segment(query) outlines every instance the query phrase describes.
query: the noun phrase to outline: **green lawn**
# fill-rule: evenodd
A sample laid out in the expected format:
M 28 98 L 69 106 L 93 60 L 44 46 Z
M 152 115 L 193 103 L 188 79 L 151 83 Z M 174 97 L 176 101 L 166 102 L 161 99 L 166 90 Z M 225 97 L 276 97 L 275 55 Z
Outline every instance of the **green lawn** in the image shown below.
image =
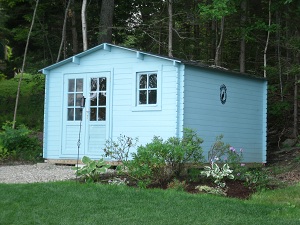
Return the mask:
M 140 224 L 165 224 L 206 224 L 210 225 L 217 224 L 252 224 L 281 224 L 300 224 L 300 184 L 283 190 L 269 191 L 255 196 L 250 200 L 240 200 L 202 194 L 190 194 L 181 192 L 157 190 L 144 190 L 126 187 L 95 184 L 81 184 L 73 182 L 56 182 L 54 183 L 19 184 L 0 184 L 0 224 L 75 224 Z

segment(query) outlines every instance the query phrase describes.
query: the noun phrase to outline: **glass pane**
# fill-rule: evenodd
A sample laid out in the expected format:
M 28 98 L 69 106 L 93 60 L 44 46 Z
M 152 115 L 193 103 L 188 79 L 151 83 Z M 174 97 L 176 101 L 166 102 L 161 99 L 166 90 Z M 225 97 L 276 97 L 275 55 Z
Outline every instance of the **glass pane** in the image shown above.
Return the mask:
M 82 92 L 83 90 L 83 79 L 77 79 L 76 82 L 76 92 Z
M 98 121 L 105 121 L 106 119 L 106 108 L 99 108 L 98 113 L 99 113 L 98 116 Z
M 147 104 L 147 91 L 139 91 L 139 104 Z
M 150 74 L 149 77 L 149 88 L 157 88 L 157 74 Z
M 90 121 L 96 121 L 97 120 L 96 116 L 97 118 L 97 108 L 90 108 Z
M 77 121 L 82 119 L 82 109 L 80 108 L 76 108 L 75 111 L 75 120 L 77 120 Z
M 68 121 L 73 121 L 74 119 L 74 109 L 72 108 L 68 108 Z
M 80 94 L 76 94 L 76 106 L 81 106 L 81 103 L 83 95 L 81 92 Z
M 91 78 L 91 91 L 96 91 L 97 89 L 97 80 L 99 79 L 95 78 Z
M 99 101 L 98 105 L 101 106 L 106 106 L 106 92 L 102 92 L 100 93 L 99 94 Z
M 144 89 L 147 88 L 147 75 L 145 74 L 141 75 L 140 74 L 139 87 L 140 89 Z
M 106 91 L 106 78 L 99 78 L 99 84 L 100 82 L 99 86 L 99 90 L 102 91 Z
M 75 80 L 73 79 L 69 79 L 68 84 L 68 92 L 74 92 L 75 82 Z
M 68 106 L 74 106 L 74 94 L 72 93 L 73 94 L 68 94 Z
M 90 105 L 93 106 L 97 106 L 97 93 L 91 93 L 90 96 L 91 96 L 90 99 Z
M 149 104 L 156 104 L 157 102 L 157 91 L 155 90 L 151 90 L 147 93 L 149 93 Z

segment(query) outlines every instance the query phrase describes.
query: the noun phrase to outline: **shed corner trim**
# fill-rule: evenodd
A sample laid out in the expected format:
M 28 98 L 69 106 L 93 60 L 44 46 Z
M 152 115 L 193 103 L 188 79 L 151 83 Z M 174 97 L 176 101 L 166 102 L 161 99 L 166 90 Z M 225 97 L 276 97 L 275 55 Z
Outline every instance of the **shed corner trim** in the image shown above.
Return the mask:
M 137 59 L 144 60 L 144 54 L 139 51 L 137 51 L 136 54 Z
M 110 52 L 111 50 L 111 46 L 109 44 L 105 43 L 103 45 L 103 49 L 106 51 Z
M 74 63 L 78 65 L 80 64 L 80 58 L 76 56 L 73 56 L 72 59 L 72 63 Z

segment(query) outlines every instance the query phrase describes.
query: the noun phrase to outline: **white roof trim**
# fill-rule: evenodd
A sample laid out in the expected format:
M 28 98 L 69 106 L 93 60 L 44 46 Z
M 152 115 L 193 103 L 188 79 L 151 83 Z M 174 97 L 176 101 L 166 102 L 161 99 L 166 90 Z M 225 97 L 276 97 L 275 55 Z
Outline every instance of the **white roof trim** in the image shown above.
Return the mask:
M 111 51 L 112 46 L 113 47 L 126 50 L 128 51 L 135 52 L 137 57 L 138 58 L 143 59 L 145 55 L 162 59 L 170 61 L 172 61 L 174 66 L 178 66 L 177 65 L 182 62 L 179 60 L 161 56 L 140 51 L 128 48 L 115 45 L 106 43 L 102 43 L 104 44 L 99 45 L 80 53 L 59 62 L 51 65 L 40 70 L 39 71 L 44 73 L 45 75 L 48 71 L 61 66 L 70 62 L 72 62 L 78 64 L 80 63 L 80 58 L 99 50 L 103 49 L 107 51 Z

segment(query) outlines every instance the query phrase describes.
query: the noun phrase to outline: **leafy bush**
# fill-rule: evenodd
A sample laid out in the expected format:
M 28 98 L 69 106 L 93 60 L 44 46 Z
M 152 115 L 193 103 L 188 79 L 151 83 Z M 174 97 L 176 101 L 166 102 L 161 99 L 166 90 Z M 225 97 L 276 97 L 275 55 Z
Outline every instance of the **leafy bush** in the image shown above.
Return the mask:
M 216 137 L 216 140 L 209 151 L 208 155 L 208 159 L 210 163 L 218 162 L 221 163 L 225 163 L 229 164 L 229 166 L 235 169 L 240 166 L 243 159 L 243 150 L 241 149 L 238 151 L 233 147 L 228 144 L 226 144 L 222 141 L 223 135 L 221 135 Z
M 0 142 L 3 147 L 3 148 L 7 150 L 7 154 L 14 155 L 17 159 L 22 160 L 36 161 L 40 158 L 42 150 L 40 140 L 39 142 L 38 138 L 33 135 L 33 132 L 24 125 L 20 125 L 15 129 L 12 128 L 12 123 L 10 122 L 6 122 L 2 127 L 3 132 L 0 132 Z
M 76 170 L 76 175 L 83 178 L 85 182 L 92 183 L 90 182 L 95 182 L 99 180 L 99 175 L 106 172 L 107 170 L 107 169 L 111 166 L 106 163 L 105 163 L 104 159 L 101 159 L 97 161 L 95 160 L 93 160 L 86 156 L 85 155 L 82 159 L 82 161 L 85 165 L 82 167 L 81 168 L 77 167 L 74 167 L 71 169 Z
M 168 189 L 172 189 L 178 191 L 185 191 L 185 190 L 187 187 L 186 181 L 179 181 L 178 179 L 174 179 L 174 180 L 169 183 L 168 183 L 167 187 Z
M 133 160 L 127 162 L 126 166 L 129 175 L 135 178 L 144 186 L 153 183 L 163 183 L 169 180 L 173 177 L 178 177 L 182 172 L 185 163 L 197 163 L 202 162 L 204 158 L 202 154 L 203 152 L 201 146 L 203 140 L 197 136 L 197 135 L 193 130 L 185 129 L 183 134 L 183 138 L 172 137 L 165 141 L 162 138 L 154 137 L 151 143 L 149 143 L 145 146 L 138 147 L 137 152 L 132 154 Z
M 117 139 L 117 141 L 113 141 L 112 139 L 106 141 L 105 148 L 103 149 L 105 154 L 105 157 L 108 157 L 115 160 L 119 162 L 123 162 L 123 163 L 128 161 L 130 149 L 133 147 L 135 147 L 138 141 L 138 137 L 134 139 L 125 135 L 120 135 Z

